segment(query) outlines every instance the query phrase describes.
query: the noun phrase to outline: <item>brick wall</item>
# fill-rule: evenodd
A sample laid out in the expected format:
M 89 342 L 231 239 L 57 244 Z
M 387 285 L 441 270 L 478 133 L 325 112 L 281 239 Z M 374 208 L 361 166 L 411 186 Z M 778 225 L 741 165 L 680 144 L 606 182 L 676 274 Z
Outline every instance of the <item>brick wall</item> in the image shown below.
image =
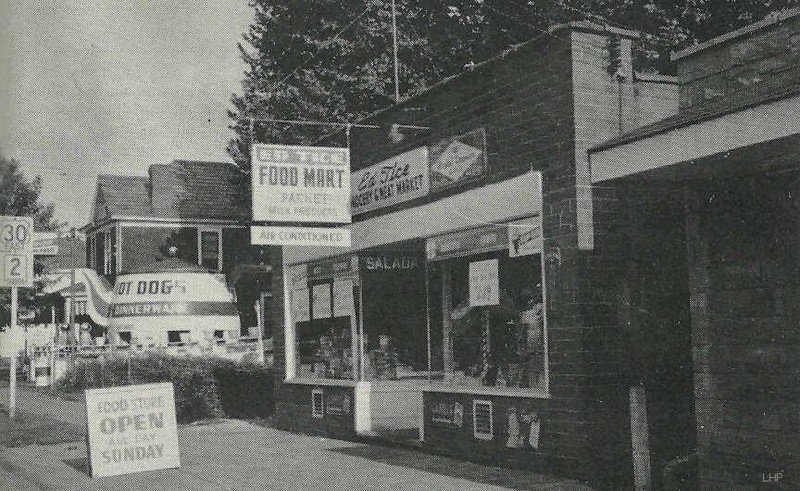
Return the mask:
M 797 355 L 800 350 L 800 309 L 797 302 L 800 286 L 795 273 L 799 265 L 797 206 L 789 197 L 798 191 L 796 184 L 742 177 L 739 181 L 722 181 L 712 188 L 693 187 L 687 202 L 694 363 L 698 445 L 700 452 L 700 477 L 706 489 L 715 489 L 732 486 L 759 486 L 767 475 L 783 474 L 780 482 L 771 484 L 776 489 L 797 489 L 800 472 L 797 443 L 800 439 L 800 390 L 797 381 Z
M 530 170 L 543 172 L 543 230 L 545 242 L 548 337 L 551 399 L 545 400 L 479 396 L 493 401 L 498 409 L 498 424 L 505 424 L 505 410 L 512 404 L 533 404 L 542 410 L 543 423 L 542 446 L 538 452 L 505 448 L 502 433 L 490 442 L 474 440 L 470 431 L 449 432 L 426 425 L 425 438 L 428 447 L 466 457 L 496 454 L 509 465 L 520 465 L 606 483 L 628 483 L 629 459 L 625 461 L 627 406 L 619 407 L 627 392 L 620 395 L 619 373 L 616 369 L 615 320 L 607 300 L 597 300 L 595 280 L 585 272 L 599 267 L 579 245 L 580 225 L 594 224 L 593 217 L 584 213 L 594 201 L 613 200 L 613 194 L 590 191 L 586 157 L 576 158 L 576 153 L 618 132 L 618 87 L 605 69 L 608 56 L 605 37 L 585 28 L 582 32 L 561 30 L 520 47 L 502 58 L 451 79 L 369 120 L 382 125 L 401 123 L 430 126 L 430 131 L 408 132 L 410 136 L 399 145 L 389 146 L 383 133 L 354 132 L 352 160 L 354 168 L 364 167 L 395 153 L 479 128 L 486 130 L 489 175 L 469 186 L 478 186 Z M 298 401 L 279 405 L 276 411 L 309 411 L 303 386 L 278 385 L 277 400 Z M 278 425 L 301 431 L 319 431 L 318 423 L 304 430 L 302 424 L 277 416 Z M 441 398 L 462 398 L 465 409 L 476 396 L 438 395 L 426 396 L 426 402 Z M 283 354 L 276 349 L 276 363 L 283 369 Z M 626 98 L 634 97 L 631 87 L 624 86 Z M 573 94 L 573 84 L 580 83 L 580 95 Z M 282 344 L 283 334 L 278 332 L 276 348 Z M 414 206 L 425 200 L 421 199 L 400 206 Z M 574 48 L 581 61 L 572 61 Z M 437 199 L 447 192 L 424 199 Z

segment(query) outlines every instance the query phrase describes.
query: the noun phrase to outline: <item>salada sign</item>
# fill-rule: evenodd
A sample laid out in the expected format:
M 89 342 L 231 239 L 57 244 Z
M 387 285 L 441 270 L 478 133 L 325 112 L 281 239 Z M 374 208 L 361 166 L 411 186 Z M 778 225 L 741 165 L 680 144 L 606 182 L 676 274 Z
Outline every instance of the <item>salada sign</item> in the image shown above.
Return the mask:
M 180 466 L 173 383 L 158 383 L 98 389 L 87 389 L 85 393 L 89 450 L 89 459 L 92 477 L 111 476 L 160 469 L 176 468 Z
M 252 152 L 252 202 L 253 220 L 286 223 L 350 223 L 350 169 L 349 150 L 345 148 L 254 144 Z
M 428 147 L 422 147 L 403 153 L 353 173 L 351 183 L 352 192 L 351 207 L 353 215 L 362 213 L 427 195 L 429 191 L 428 152 Z

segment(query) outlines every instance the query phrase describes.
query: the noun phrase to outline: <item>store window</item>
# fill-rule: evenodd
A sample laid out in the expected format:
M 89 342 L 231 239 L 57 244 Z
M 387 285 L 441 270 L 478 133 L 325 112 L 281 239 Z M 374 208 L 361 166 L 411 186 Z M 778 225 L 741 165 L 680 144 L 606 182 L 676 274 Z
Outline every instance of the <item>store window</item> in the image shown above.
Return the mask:
M 347 257 L 321 265 L 311 265 L 309 269 L 321 268 L 319 274 L 306 276 L 305 265 L 299 269 L 303 272 L 294 279 L 291 295 L 292 315 L 295 331 L 296 376 L 302 378 L 316 378 L 356 380 L 359 375 L 356 312 L 354 299 L 355 289 L 353 278 L 348 273 L 352 271 L 350 258 Z
M 201 230 L 198 240 L 199 249 L 198 254 L 199 260 L 199 264 L 206 269 L 219 272 L 221 261 L 220 232 L 216 230 Z
M 428 340 L 426 310 L 424 241 L 417 241 L 413 244 L 403 247 L 398 244 L 359 253 L 359 275 L 363 289 L 361 300 L 364 317 L 363 322 L 364 380 L 426 380 L 428 376 Z
M 547 391 L 544 304 L 541 247 L 520 246 L 529 238 L 519 236 L 527 233 L 530 237 L 538 234 L 530 232 L 538 225 L 521 222 L 509 225 L 509 231 L 499 229 L 462 234 L 433 243 L 440 249 L 429 266 L 429 286 L 432 330 L 441 332 L 441 357 L 434 358 L 436 367 L 442 370 L 444 383 L 451 386 L 512 388 L 543 393 Z

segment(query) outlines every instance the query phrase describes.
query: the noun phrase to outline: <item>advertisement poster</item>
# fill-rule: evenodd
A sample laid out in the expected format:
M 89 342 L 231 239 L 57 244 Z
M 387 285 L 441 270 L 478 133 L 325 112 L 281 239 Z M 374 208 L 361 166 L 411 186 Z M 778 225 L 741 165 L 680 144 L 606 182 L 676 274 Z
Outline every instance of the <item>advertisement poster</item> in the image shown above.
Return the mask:
M 292 292 L 292 300 L 293 310 L 292 314 L 295 322 L 304 322 L 310 320 L 309 290 L 306 288 L 302 289 L 297 289 Z
M 469 263 L 469 304 L 473 307 L 480 306 L 499 305 L 499 284 L 498 259 L 490 259 L 488 260 L 478 261 Z
M 432 191 L 436 191 L 457 185 L 485 174 L 487 166 L 486 161 L 486 139 L 485 130 L 483 128 L 440 141 L 433 145 L 430 150 L 431 165 L 430 186 Z
M 111 476 L 160 469 L 176 468 L 180 465 L 173 383 L 158 383 L 98 389 L 86 389 L 85 394 L 90 467 L 92 477 Z
M 314 319 L 319 319 L 330 318 L 332 313 L 331 310 L 331 287 L 329 283 L 314 285 L 312 289 L 312 314 Z
M 309 223 L 350 223 L 350 165 L 349 150 L 345 148 L 254 144 L 252 151 L 252 201 L 253 221 Z
M 364 169 L 352 173 L 351 186 L 352 191 L 351 204 L 352 214 L 355 215 L 427 195 L 429 191 L 428 152 L 427 147 L 420 147 L 385 160 Z
M 509 257 L 516 257 L 537 254 L 542 252 L 543 248 L 542 226 L 541 215 L 508 223 Z
M 338 317 L 351 316 L 354 310 L 353 284 L 352 280 L 335 280 L 333 284 L 333 316 Z

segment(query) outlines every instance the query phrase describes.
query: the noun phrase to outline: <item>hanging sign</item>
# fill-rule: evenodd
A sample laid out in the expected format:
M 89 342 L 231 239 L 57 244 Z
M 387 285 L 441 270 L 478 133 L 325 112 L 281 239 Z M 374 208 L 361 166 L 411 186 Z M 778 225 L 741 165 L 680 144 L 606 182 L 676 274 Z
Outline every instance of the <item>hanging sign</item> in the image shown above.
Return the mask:
M 473 307 L 495 305 L 499 305 L 499 284 L 498 259 L 489 259 L 469 263 L 469 305 Z
M 252 198 L 253 220 L 257 221 L 307 223 L 350 223 L 350 162 L 348 149 L 344 148 L 254 144 L 252 151 Z
M 508 223 L 508 239 L 509 257 L 514 257 L 523 256 L 541 253 L 543 249 L 542 224 L 541 216 L 537 216 Z
M 85 394 L 90 467 L 92 477 L 111 476 L 160 469 L 176 468 L 180 466 L 173 383 L 158 383 L 98 389 L 86 389 Z
M 295 322 L 304 322 L 310 320 L 309 290 L 305 288 L 303 289 L 297 289 L 292 291 L 292 295 L 293 317 Z
M 33 221 L 32 217 L 0 216 L 0 287 L 33 287 L 33 249 L 32 245 L 33 227 Z
M 333 228 L 318 227 L 272 226 L 251 226 L 251 245 L 307 246 L 330 247 L 351 247 L 351 233 L 349 229 L 337 227 Z
M 364 169 L 354 172 L 351 179 L 351 208 L 354 215 L 396 204 L 427 195 L 429 191 L 428 154 L 428 147 L 420 147 L 385 160 Z

